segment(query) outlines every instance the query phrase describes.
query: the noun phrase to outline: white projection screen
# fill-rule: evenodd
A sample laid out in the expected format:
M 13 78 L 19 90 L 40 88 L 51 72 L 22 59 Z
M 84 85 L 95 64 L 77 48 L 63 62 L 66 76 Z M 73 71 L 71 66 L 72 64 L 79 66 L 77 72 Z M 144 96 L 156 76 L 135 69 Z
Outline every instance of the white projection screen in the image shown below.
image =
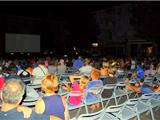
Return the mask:
M 5 51 L 6 53 L 13 52 L 35 52 L 33 53 L 37 52 L 40 52 L 40 35 L 24 34 L 7 33 L 6 33 L 5 36 Z

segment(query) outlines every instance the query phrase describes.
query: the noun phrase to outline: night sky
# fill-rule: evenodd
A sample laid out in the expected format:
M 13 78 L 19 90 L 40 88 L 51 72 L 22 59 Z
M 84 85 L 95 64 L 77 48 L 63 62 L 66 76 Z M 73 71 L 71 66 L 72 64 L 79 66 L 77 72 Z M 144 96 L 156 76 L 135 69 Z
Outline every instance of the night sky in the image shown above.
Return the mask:
M 45 50 L 51 50 L 55 49 L 59 52 L 70 51 L 74 48 L 72 47 L 75 46 L 80 49 L 91 47 L 89 45 L 97 40 L 97 36 L 99 35 L 99 30 L 94 20 L 94 12 L 100 10 L 108 10 L 113 7 L 116 6 L 123 4 L 132 3 L 136 3 L 134 2 L 128 2 L 130 1 L 124 2 L 113 1 L 97 2 L 82 2 L 78 1 L 66 2 L 63 1 L 59 2 L 54 1 L 50 2 L 38 1 L 40 2 L 0 2 L 0 16 L 17 16 L 28 17 L 34 20 L 38 18 L 39 22 L 33 22 L 32 24 L 33 26 L 25 33 L 28 34 L 40 34 L 41 36 L 41 43 L 42 43 L 41 47 L 42 51 Z M 154 25 L 153 24 L 149 24 L 151 19 L 148 19 L 147 15 L 148 13 L 147 12 L 141 13 L 147 9 L 150 13 L 150 18 L 152 18 L 151 16 L 152 12 L 154 13 L 160 9 L 156 10 L 159 6 L 155 7 L 152 7 L 156 4 L 152 3 L 152 6 L 149 2 L 145 7 L 139 6 L 137 10 L 138 11 L 134 10 L 135 18 L 138 18 L 138 16 L 142 16 L 144 13 L 146 14 L 145 23 L 142 17 L 137 20 L 141 21 L 137 24 L 133 19 L 133 23 L 138 26 L 142 26 L 143 27 L 137 29 L 140 34 L 141 34 L 144 38 L 146 34 L 150 33 L 151 29 L 149 30 L 145 28 L 146 24 L 148 25 L 152 25 L 150 28 L 151 28 L 155 29 L 156 23 Z M 17 26 L 19 30 L 20 31 L 16 30 L 18 31 L 11 30 L 11 32 L 16 32 L 21 33 L 21 31 L 25 31 L 25 26 L 23 29 L 18 23 Z M 4 22 L 0 21 L 3 26 L 4 29 L 6 29 L 5 26 L 9 24 L 4 20 L 2 21 Z M 9 29 L 13 29 L 8 27 L 7 30 L 0 29 L 1 32 L 5 32 Z M 143 5 L 143 2 L 140 3 L 139 5 Z M 144 25 L 140 25 L 140 23 L 143 23 Z M 154 8 L 155 9 L 153 12 L 152 9 Z M 156 34 L 160 34 L 157 31 Z M 153 29 L 154 33 L 156 32 Z M 145 32 L 141 31 L 145 30 Z M 158 29 L 155 30 L 158 31 Z M 149 7 L 147 6 L 150 5 Z M 156 13 L 155 16 L 157 15 Z M 158 35 L 157 38 L 159 37 Z
M 110 8 L 114 6 L 116 6 L 122 4 L 129 3 L 127 2 L 114 2 L 110 1 L 106 2 L 98 2 L 94 1 L 90 2 L 71 1 L 65 2 L 66 1 L 60 2 L 54 1 L 50 2 L 50 1 L 47 2 L 41 1 L 37 2 L 1 2 L 0 6 L 1 11 L 0 13 L 4 13 L 16 15 L 29 16 L 36 18 L 36 17 L 41 18 L 46 17 L 49 13 L 53 15 L 54 16 L 64 17 L 75 16 L 75 14 L 77 15 L 81 15 L 88 11 L 93 11 Z
M 57 1 L 47 2 L 40 1 L 38 2 L 1 2 L 0 7 L 0 15 L 15 16 L 19 16 L 28 17 L 33 19 L 39 19 L 40 21 L 33 29 L 33 34 L 36 33 L 41 35 L 41 41 L 42 45 L 41 46 L 42 50 L 48 50 L 57 49 L 58 53 L 60 51 L 64 52 L 64 50 L 71 51 L 73 47 L 74 46 L 75 46 L 79 48 L 88 48 L 90 44 L 96 40 L 96 36 L 98 35 L 98 31 L 97 27 L 94 22 L 93 13 L 95 11 L 103 9 L 108 9 L 112 7 L 117 5 L 127 3 L 125 2 L 76 2 L 78 1 L 72 2 L 55 2 Z M 53 23 L 52 21 L 60 22 L 57 24 Z M 18 31 L 19 32 L 24 31 L 26 30 L 20 30 L 22 31 Z M 63 50 L 59 49 L 63 47 Z M 17 26 L 21 27 L 22 26 L 17 25 Z M 59 48 L 59 45 L 63 45 L 61 46 Z M 12 32 L 16 32 L 17 31 L 12 31 Z M 63 23 L 63 27 L 61 27 L 62 25 Z

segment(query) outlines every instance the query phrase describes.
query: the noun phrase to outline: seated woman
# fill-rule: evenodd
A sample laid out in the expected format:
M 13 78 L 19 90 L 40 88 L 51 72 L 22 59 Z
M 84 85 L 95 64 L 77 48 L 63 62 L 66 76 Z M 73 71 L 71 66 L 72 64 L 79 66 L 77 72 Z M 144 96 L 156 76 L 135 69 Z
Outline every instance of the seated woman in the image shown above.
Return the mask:
M 69 76 L 69 78 L 72 84 L 71 87 L 67 84 L 66 84 L 62 87 L 68 91 L 70 91 L 74 93 L 75 91 L 78 92 L 82 93 L 82 95 L 78 96 L 70 96 L 68 100 L 70 104 L 75 105 L 81 104 L 80 103 L 83 97 L 83 93 L 85 92 L 87 84 L 89 80 L 90 79 L 86 76 L 78 76 L 73 75 Z M 80 83 L 76 82 L 75 78 L 76 79 L 80 79 Z
M 45 96 L 38 100 L 35 105 L 35 109 L 36 113 L 41 114 L 50 115 L 53 120 L 59 120 L 66 119 L 64 120 L 68 119 L 68 112 L 66 104 L 65 98 L 60 96 L 56 94 L 56 92 L 58 89 L 58 80 L 56 75 L 47 74 L 41 82 L 41 86 L 42 90 L 43 91 L 45 92 Z

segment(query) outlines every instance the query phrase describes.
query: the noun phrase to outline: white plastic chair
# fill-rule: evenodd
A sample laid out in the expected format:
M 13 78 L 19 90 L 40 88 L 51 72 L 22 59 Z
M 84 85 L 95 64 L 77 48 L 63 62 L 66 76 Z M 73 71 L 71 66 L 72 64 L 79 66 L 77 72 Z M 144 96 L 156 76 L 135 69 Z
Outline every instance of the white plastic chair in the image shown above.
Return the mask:
M 37 91 L 32 88 L 33 87 L 27 86 L 26 89 L 26 96 L 22 103 L 22 105 L 27 106 L 34 106 L 36 101 L 40 98 L 40 97 Z
M 154 120 L 154 117 L 152 109 L 150 106 L 150 103 L 146 103 L 142 101 L 141 102 L 141 98 L 137 99 L 129 99 L 126 103 L 127 108 L 131 109 L 130 110 L 135 112 L 138 119 L 139 120 L 140 120 L 140 114 L 147 112 L 150 112 L 151 114 L 152 120 Z
M 31 83 L 26 85 L 29 86 L 35 89 L 37 89 L 41 88 L 41 80 L 44 78 L 40 77 L 38 78 L 32 77 L 31 79 Z
M 77 118 L 81 109 L 81 108 L 85 106 L 82 100 L 80 103 L 81 104 L 76 105 L 72 105 L 72 104 L 68 102 L 70 101 L 68 101 L 70 96 L 74 97 L 79 96 L 83 96 L 84 93 L 83 93 L 79 91 L 72 91 L 74 92 L 69 92 L 66 96 L 66 100 L 68 109 L 69 111 L 73 110 L 78 109 L 78 110 L 75 116 L 77 117 L 75 118 Z M 87 111 L 86 110 L 86 112 L 87 112 Z
M 112 115 L 116 118 L 122 120 L 130 120 L 128 119 L 132 118 L 136 117 L 136 113 L 135 112 L 131 110 L 126 107 L 126 103 L 122 103 L 124 104 L 110 106 L 106 108 L 105 115 L 111 114 Z M 102 117 L 105 118 L 105 116 Z
M 103 109 L 102 109 L 98 111 L 93 113 L 86 114 L 82 114 L 77 118 L 75 118 L 75 117 L 70 120 L 120 120 L 111 114 L 109 112 L 108 114 L 104 112 L 107 110 Z
M 141 97 L 141 101 L 147 104 L 148 106 L 149 104 L 150 109 L 153 110 L 153 108 L 157 108 L 155 107 L 159 108 L 160 106 L 160 93 L 150 93 L 148 94 L 143 94 Z M 151 112 L 152 112 L 152 111 L 151 110 Z
M 101 103 L 103 109 L 103 106 L 104 108 L 101 94 L 103 90 L 103 86 L 97 86 L 99 87 L 94 86 L 90 88 L 85 92 L 85 96 L 83 100 L 83 101 L 85 105 L 86 112 L 89 113 L 88 108 L 87 106 L 90 105 L 98 103 Z M 90 100 L 87 100 L 86 98 L 88 93 L 94 93 L 95 99 L 91 100 L 93 99 Z
M 117 106 L 119 102 L 123 96 L 126 96 L 127 100 L 129 99 L 129 95 L 127 94 L 129 94 L 125 88 L 126 87 L 124 83 L 122 82 L 117 82 L 119 83 L 111 84 L 113 83 L 104 85 L 103 89 L 104 88 L 109 88 L 107 87 L 111 88 L 109 87 L 114 87 L 113 96 L 111 97 L 115 98 L 115 103 Z
M 110 85 L 112 84 L 105 86 L 103 88 L 102 95 L 102 99 L 103 103 L 106 102 L 105 107 L 106 109 L 106 105 L 107 107 L 111 99 L 114 99 L 115 103 L 116 103 L 117 100 L 116 99 L 113 94 L 114 90 L 116 85 Z
M 123 96 L 126 96 L 126 100 L 130 99 L 129 98 L 127 90 L 124 88 L 126 87 L 124 83 L 120 82 L 118 83 L 117 83 L 114 90 L 113 95 L 116 99 L 115 98 L 116 102 L 115 100 L 116 104 L 117 106 L 119 102 Z

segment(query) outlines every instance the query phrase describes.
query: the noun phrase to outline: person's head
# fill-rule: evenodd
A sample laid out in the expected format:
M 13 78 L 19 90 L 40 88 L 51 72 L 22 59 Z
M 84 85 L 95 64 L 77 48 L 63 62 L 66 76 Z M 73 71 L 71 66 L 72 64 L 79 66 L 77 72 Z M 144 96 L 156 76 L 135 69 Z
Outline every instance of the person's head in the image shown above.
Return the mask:
M 82 76 L 80 80 L 80 89 L 81 89 L 85 88 L 83 87 L 87 85 L 89 81 L 89 77 L 87 76 Z
M 139 82 L 141 86 L 144 84 L 144 78 L 140 78 L 142 79 L 139 79 Z
M 44 60 L 43 59 L 39 59 L 37 62 L 38 65 L 44 65 Z
M 98 71 L 94 70 L 91 72 L 91 79 L 94 80 L 98 80 L 100 77 L 100 73 Z
M 153 63 L 151 63 L 150 68 L 150 69 L 155 70 L 157 68 L 154 66 L 157 66 Z
M 17 73 L 16 66 L 14 63 L 11 63 L 8 68 L 8 72 L 9 74 L 13 74 Z
M 43 92 L 44 91 L 46 93 L 52 93 L 57 91 L 58 89 L 58 79 L 56 75 L 52 74 L 47 74 L 47 76 L 46 74 L 41 82 L 41 87 Z
M 102 67 L 104 68 L 108 68 L 109 67 L 109 63 L 107 62 L 102 62 Z
M 2 90 L 2 99 L 3 103 L 12 104 L 18 105 L 21 101 L 23 97 L 25 91 L 25 87 L 24 83 L 20 80 L 16 79 L 10 79 L 6 81 Z
M 100 69 L 101 68 L 100 63 L 99 61 L 94 61 L 93 65 L 91 66 L 96 69 Z
M 60 65 L 64 65 L 65 63 L 64 59 L 60 59 L 59 62 Z
M 133 71 L 132 75 L 130 76 L 133 78 L 137 77 L 137 71 Z
M 86 58 L 84 60 L 84 64 L 87 65 L 91 64 L 90 63 L 90 59 Z

